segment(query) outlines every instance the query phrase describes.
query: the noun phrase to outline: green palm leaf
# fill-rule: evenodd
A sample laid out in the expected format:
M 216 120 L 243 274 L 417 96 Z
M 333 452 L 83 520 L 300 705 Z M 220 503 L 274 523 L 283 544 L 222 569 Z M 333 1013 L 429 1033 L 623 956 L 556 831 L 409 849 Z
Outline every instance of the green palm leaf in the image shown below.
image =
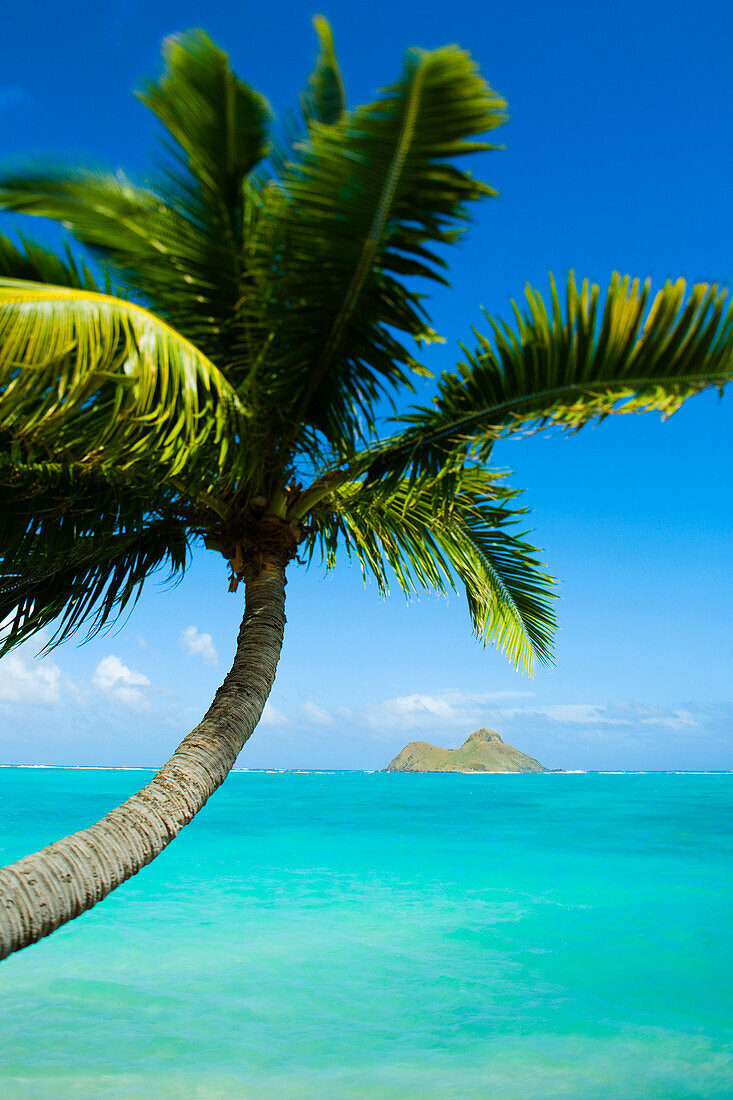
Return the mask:
M 246 177 L 267 153 L 270 110 L 265 100 L 232 74 L 227 57 L 201 30 L 167 38 L 164 48 L 165 71 L 159 81 L 149 83 L 140 96 L 166 126 L 176 149 L 158 183 L 138 186 L 121 174 L 81 169 L 37 168 L 6 174 L 0 184 L 0 206 L 17 212 L 54 218 L 69 227 L 76 238 L 115 268 L 122 282 L 145 299 L 222 368 L 232 359 L 232 346 L 243 342 L 238 325 L 237 304 L 243 294 L 242 240 L 258 207 L 257 184 Z
M 258 369 L 256 385 L 278 393 L 283 422 L 314 428 L 335 444 L 372 423 L 374 402 L 394 385 L 408 382 L 404 368 L 418 365 L 400 341 L 402 333 L 419 340 L 433 339 L 418 293 L 405 287 L 404 279 L 419 276 L 440 280 L 445 263 L 434 248 L 455 241 L 458 226 L 465 218 L 465 204 L 495 192 L 451 163 L 458 156 L 495 147 L 474 138 L 502 122 L 504 102 L 482 81 L 470 56 L 454 47 L 431 52 L 412 51 L 401 79 L 376 102 L 343 116 L 336 125 L 315 126 L 279 179 L 266 187 L 250 260 L 255 282 L 244 304 L 265 335 L 275 334 Z
M 6 278 L 97 291 L 101 289 L 86 265 L 75 259 L 67 245 L 64 257 L 57 256 L 46 248 L 19 235 L 20 248 L 7 237 L 0 234 L 0 278 Z
M 236 306 L 242 292 L 238 252 L 226 235 L 213 228 L 205 231 L 194 213 L 174 205 L 170 186 L 165 197 L 152 188 L 135 185 L 123 175 L 77 168 L 40 170 L 35 168 L 22 174 L 5 175 L 0 184 L 0 206 L 15 212 L 50 218 L 64 223 L 77 239 L 114 271 L 117 280 L 143 298 L 222 368 L 230 357 L 228 348 L 236 329 Z M 66 284 L 66 278 L 37 278 L 37 281 Z M 17 277 L 34 278 L 19 271 L 4 271 Z
M 528 308 L 523 314 L 515 304 L 515 327 L 489 318 L 493 339 L 474 333 L 478 342 L 474 351 L 463 348 L 467 361 L 442 376 L 433 408 L 421 408 L 399 419 L 407 427 L 402 436 L 374 448 L 373 476 L 384 476 L 388 469 L 398 478 L 406 468 L 434 467 L 454 455 L 475 451 L 486 460 L 496 438 L 539 424 L 555 424 L 575 430 L 592 420 L 614 414 L 654 411 L 670 416 L 687 398 L 711 386 L 721 389 L 733 377 L 733 307 L 726 305 L 727 291 L 705 284 L 695 285 L 686 299 L 684 280 L 666 284 L 649 305 L 650 285 L 614 274 L 602 310 L 599 304 L 599 288 L 584 281 L 579 291 L 572 272 L 567 283 L 565 316 L 552 278 L 549 309 L 537 292 L 527 289 Z
M 238 79 L 231 69 L 227 55 L 200 29 L 166 38 L 163 48 L 165 70 L 158 82 L 149 82 L 138 97 L 157 115 L 177 145 L 179 154 L 200 195 L 199 211 L 208 223 L 229 229 L 234 244 L 240 230 L 243 180 L 269 151 L 268 128 L 273 114 L 265 98 Z M 170 177 L 176 186 L 181 182 L 179 172 Z
M 448 470 L 437 477 L 425 476 L 393 485 L 350 481 L 333 488 L 310 513 L 309 555 L 319 547 L 328 567 L 333 566 L 339 544 L 359 561 L 364 575 L 373 574 L 381 591 L 387 591 L 391 575 L 403 591 L 455 588 L 456 578 L 464 584 L 475 634 L 486 643 L 495 642 L 518 667 L 531 672 L 536 658 L 545 663 L 550 660 L 555 621 L 552 609 L 553 583 L 534 556 L 536 549 L 511 530 L 527 510 L 508 506 L 516 492 L 504 487 L 501 476 L 470 466 Z
M 192 484 L 214 474 L 225 484 L 236 479 L 235 457 L 227 461 L 231 440 L 241 438 L 244 415 L 234 394 L 216 367 L 198 350 L 164 322 L 137 305 L 91 291 L 70 287 L 56 287 L 0 278 L 0 434 L 11 448 L 21 449 L 25 455 L 81 461 L 86 464 L 126 469 L 149 463 L 154 452 L 161 476 L 185 476 Z
M 306 89 L 301 96 L 301 108 L 306 122 L 309 126 L 315 124 L 334 125 L 341 119 L 346 109 L 346 98 L 342 75 L 335 52 L 331 28 L 327 20 L 322 16 L 315 16 L 313 21 L 319 40 L 320 50 L 315 69 L 309 78 Z
M 3 624 L 0 654 L 59 619 L 58 629 L 48 646 L 57 644 L 85 625 L 91 636 L 119 615 L 128 603 L 136 601 L 147 575 L 167 564 L 170 578 L 183 573 L 187 563 L 188 535 L 171 493 L 155 483 L 154 476 L 140 483 L 114 470 L 90 469 L 80 464 L 20 461 L 0 456 L 0 620 Z

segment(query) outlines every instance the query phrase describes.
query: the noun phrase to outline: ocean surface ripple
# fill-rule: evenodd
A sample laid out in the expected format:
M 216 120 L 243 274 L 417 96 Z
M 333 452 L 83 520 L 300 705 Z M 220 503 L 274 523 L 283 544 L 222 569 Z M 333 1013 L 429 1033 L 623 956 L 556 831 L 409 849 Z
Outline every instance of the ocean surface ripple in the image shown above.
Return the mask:
M 423 775 L 372 773 L 234 773 L 197 819 L 159 859 L 93 911 L 1 965 L 0 1094 L 9 1100 L 171 1098 L 279 1100 L 494 1100 L 733 1097 L 731 973 L 732 774 Z M 125 770 L 2 768 L 0 772 L 0 861 L 6 863 L 94 820 L 141 785 L 141 774 Z

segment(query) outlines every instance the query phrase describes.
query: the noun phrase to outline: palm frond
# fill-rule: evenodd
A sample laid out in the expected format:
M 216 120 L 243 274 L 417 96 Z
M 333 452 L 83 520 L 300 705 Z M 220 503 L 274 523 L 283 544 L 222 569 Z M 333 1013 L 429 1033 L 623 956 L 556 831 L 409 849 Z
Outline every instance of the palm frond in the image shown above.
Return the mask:
M 466 361 L 442 376 L 433 408 L 420 408 L 397 419 L 406 428 L 401 436 L 374 447 L 373 477 L 384 477 L 388 469 L 396 479 L 407 469 L 430 469 L 473 452 L 486 459 L 496 438 L 550 423 L 573 431 L 607 415 L 655 411 L 669 417 L 691 396 L 711 387 L 721 389 L 733 378 L 733 306 L 726 306 L 727 292 L 707 283 L 695 285 L 687 298 L 684 280 L 667 283 L 649 304 L 651 285 L 614 274 L 602 309 L 599 303 L 599 288 L 584 281 L 579 290 L 571 272 L 568 282 L 564 317 L 555 283 L 552 279 L 549 308 L 536 290 L 527 289 L 527 310 L 522 313 L 515 304 L 515 327 L 488 317 L 492 339 L 473 331 L 478 344 L 473 351 L 463 346 Z
M 271 146 L 265 168 L 271 176 L 284 177 L 290 169 L 292 161 L 298 159 L 298 148 L 311 130 L 319 125 L 334 125 L 340 121 L 346 112 L 346 95 L 342 76 L 335 51 L 330 23 L 322 16 L 315 16 L 313 22 L 319 42 L 319 51 L 314 69 L 308 78 L 306 86 L 300 97 L 301 120 L 295 112 L 286 112 L 281 118 L 272 139 Z
M 189 342 L 153 314 L 131 303 L 83 289 L 47 286 L 18 280 L 0 279 L 0 431 L 10 449 L 21 448 L 26 456 L 82 461 L 87 465 L 126 469 L 155 461 L 160 477 L 184 476 L 192 484 L 215 475 L 223 485 L 236 479 L 239 450 L 230 446 L 242 438 L 244 419 L 238 400 L 217 368 Z
M 73 256 L 67 245 L 64 249 L 64 257 L 60 256 L 41 245 L 18 234 L 19 246 L 6 236 L 0 233 L 0 278 L 5 278 L 84 289 L 96 292 L 106 288 L 100 287 L 91 272 L 84 263 Z
M 441 281 L 445 262 L 434 248 L 454 242 L 468 203 L 495 192 L 453 164 L 455 157 L 495 147 L 474 138 L 502 122 L 504 103 L 481 78 L 470 56 L 454 47 L 431 52 L 411 51 L 402 78 L 372 104 L 346 114 L 334 125 L 315 125 L 280 178 L 266 185 L 249 263 L 254 283 L 242 306 L 272 339 L 252 383 L 277 394 L 283 422 L 314 428 L 332 441 L 360 435 L 372 422 L 376 400 L 396 385 L 409 383 L 405 369 L 417 366 L 415 358 L 400 341 L 403 333 L 417 340 L 433 339 L 418 293 L 404 284 L 415 276 Z
M 167 564 L 170 578 L 182 575 L 187 563 L 188 535 L 170 493 L 160 488 L 149 474 L 147 481 L 137 483 L 120 472 L 86 468 L 79 464 L 17 461 L 6 455 L 0 459 L 0 621 L 3 625 L 0 655 L 39 631 L 57 622 L 57 629 L 48 646 L 56 645 L 84 625 L 92 636 L 117 617 L 131 601 L 135 602 L 148 575 Z
M 233 248 L 226 234 L 201 222 L 192 210 L 175 205 L 170 186 L 165 197 L 150 186 L 138 186 L 123 175 L 95 170 L 29 167 L 24 173 L 6 174 L 0 181 L 0 207 L 24 214 L 51 218 L 66 225 L 76 238 L 113 270 L 116 279 L 151 306 L 222 368 L 228 360 L 228 350 L 236 323 L 236 307 L 242 292 L 238 248 Z M 242 200 L 243 208 L 257 198 L 245 188 Z M 35 280 L 67 285 L 67 278 L 43 278 Z M 7 271 L 2 273 L 30 279 L 34 276 Z
M 301 96 L 301 108 L 308 127 L 314 124 L 333 125 L 340 121 L 346 109 L 346 95 L 342 76 L 335 51 L 331 28 L 327 20 L 319 15 L 314 17 L 313 22 L 319 41 L 320 49 L 315 68 L 308 80 L 306 89 Z
M 269 150 L 268 128 L 273 114 L 265 98 L 239 79 L 231 70 L 228 57 L 202 30 L 193 30 L 166 38 L 163 45 L 164 73 L 157 82 L 148 82 L 138 95 L 142 102 L 156 114 L 176 144 L 180 159 L 189 173 L 195 189 L 183 184 L 188 194 L 200 193 L 199 211 L 210 226 L 218 225 L 230 234 L 235 250 L 241 226 L 243 181 Z M 176 189 L 181 181 L 180 170 L 168 174 Z
M 556 620 L 552 609 L 553 583 L 534 556 L 536 549 L 512 530 L 527 510 L 509 506 L 516 493 L 504 486 L 502 476 L 471 466 L 447 470 L 437 477 L 425 476 L 393 485 L 354 481 L 336 486 L 310 512 L 309 556 L 319 548 L 328 568 L 333 566 L 339 545 L 359 561 L 364 575 L 372 574 L 384 593 L 392 577 L 403 591 L 455 589 L 456 579 L 464 584 L 475 634 L 485 643 L 494 642 L 519 667 L 531 673 L 536 658 L 549 663 Z

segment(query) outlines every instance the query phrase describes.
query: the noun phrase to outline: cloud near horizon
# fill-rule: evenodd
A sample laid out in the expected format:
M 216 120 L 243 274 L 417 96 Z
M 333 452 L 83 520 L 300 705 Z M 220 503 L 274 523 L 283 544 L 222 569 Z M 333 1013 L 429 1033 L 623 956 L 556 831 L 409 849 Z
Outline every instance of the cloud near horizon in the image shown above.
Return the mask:
M 336 706 L 333 711 L 355 731 L 362 730 L 371 741 L 399 747 L 411 740 L 426 740 L 450 746 L 460 744 L 472 731 L 483 726 L 494 729 L 514 745 L 551 762 L 549 766 L 572 767 L 581 754 L 587 767 L 592 754 L 608 753 L 610 745 L 617 745 L 621 754 L 650 753 L 656 743 L 662 752 L 682 752 L 685 741 L 709 748 L 724 745 L 733 721 L 733 704 L 686 703 L 677 705 L 659 705 L 628 700 L 599 703 L 536 703 L 529 692 L 470 693 L 451 688 L 429 693 L 416 693 L 382 700 L 359 710 Z
M 501 700 L 532 696 L 532 692 L 512 691 L 485 693 L 468 693 L 455 689 L 445 689 L 434 693 L 418 693 L 391 698 L 368 706 L 361 717 L 369 728 L 389 734 L 396 731 L 408 731 L 416 729 L 460 729 L 469 726 L 473 729 L 482 725 L 488 709 Z
M 531 718 L 539 719 L 554 725 L 561 725 L 594 727 L 600 730 L 610 727 L 626 727 L 640 731 L 640 727 L 665 727 L 673 731 L 690 730 L 703 725 L 705 708 L 693 705 L 685 706 L 661 706 L 630 701 L 620 701 L 601 704 L 555 704 L 543 706 L 516 706 L 495 708 L 492 713 L 494 720 L 509 722 Z

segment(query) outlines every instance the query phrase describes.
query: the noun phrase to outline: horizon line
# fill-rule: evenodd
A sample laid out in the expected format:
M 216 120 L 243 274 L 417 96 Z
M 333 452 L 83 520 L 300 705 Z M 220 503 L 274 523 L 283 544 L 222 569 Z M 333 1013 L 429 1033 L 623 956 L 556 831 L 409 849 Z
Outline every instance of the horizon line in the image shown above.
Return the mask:
M 546 769 L 541 772 L 513 772 L 470 770 L 451 772 L 410 771 L 404 772 L 390 772 L 386 769 L 344 768 L 266 768 L 232 768 L 230 774 L 284 774 L 288 773 L 305 774 L 335 774 L 343 772 L 351 772 L 357 774 L 414 774 L 509 775 L 554 775 L 601 774 L 605 775 L 658 774 L 703 775 L 710 774 L 729 775 L 733 774 L 733 769 L 708 769 L 660 768 L 634 769 Z M 11 763 L 0 763 L 0 769 L 41 770 L 90 770 L 148 772 L 155 774 L 160 770 L 160 766 L 122 765 L 23 764 Z

